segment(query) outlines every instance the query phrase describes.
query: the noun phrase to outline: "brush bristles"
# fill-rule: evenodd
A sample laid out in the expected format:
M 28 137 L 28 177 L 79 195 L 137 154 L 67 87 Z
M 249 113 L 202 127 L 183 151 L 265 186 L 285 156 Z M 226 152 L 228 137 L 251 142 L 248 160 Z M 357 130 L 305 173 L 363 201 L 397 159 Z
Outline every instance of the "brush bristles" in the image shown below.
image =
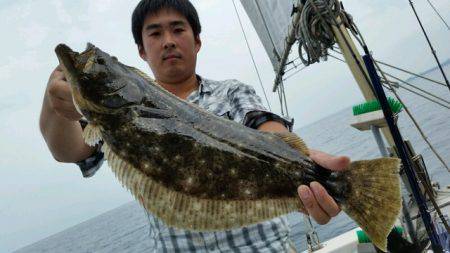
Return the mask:
M 107 144 L 103 144 L 103 150 L 110 166 L 118 179 L 132 194 L 140 203 L 144 208 L 164 221 L 169 226 L 186 229 L 201 231 L 211 231 L 231 229 L 240 227 L 252 224 L 279 216 L 294 211 L 298 211 L 300 206 L 299 198 L 267 199 L 247 201 L 239 200 L 222 200 L 202 199 L 171 190 L 157 182 L 116 155 Z

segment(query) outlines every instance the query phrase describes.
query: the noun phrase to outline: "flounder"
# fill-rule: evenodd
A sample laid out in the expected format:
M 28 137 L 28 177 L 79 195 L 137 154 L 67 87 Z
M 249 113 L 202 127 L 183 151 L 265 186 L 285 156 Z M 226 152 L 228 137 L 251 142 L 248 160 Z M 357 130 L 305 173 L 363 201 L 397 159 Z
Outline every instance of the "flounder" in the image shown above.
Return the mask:
M 84 52 L 77 53 L 61 43 L 55 50 L 66 77 L 71 85 L 75 105 L 88 121 L 84 134 L 85 141 L 92 146 L 102 140 L 105 157 L 117 178 L 147 210 L 161 219 L 170 226 L 198 231 L 211 231 L 231 229 L 256 223 L 298 210 L 303 206 L 297 195 L 297 186 L 315 181 L 322 184 L 345 212 L 362 227 L 377 247 L 386 251 L 387 238 L 401 209 L 400 183 L 398 173 L 400 163 L 398 159 L 384 158 L 352 162 L 348 169 L 340 172 L 331 172 L 322 168 L 308 157 L 308 149 L 301 139 L 292 133 L 276 134 L 258 131 L 211 114 L 193 104 L 181 100 L 161 87 L 153 80 L 137 69 L 123 64 L 90 43 Z

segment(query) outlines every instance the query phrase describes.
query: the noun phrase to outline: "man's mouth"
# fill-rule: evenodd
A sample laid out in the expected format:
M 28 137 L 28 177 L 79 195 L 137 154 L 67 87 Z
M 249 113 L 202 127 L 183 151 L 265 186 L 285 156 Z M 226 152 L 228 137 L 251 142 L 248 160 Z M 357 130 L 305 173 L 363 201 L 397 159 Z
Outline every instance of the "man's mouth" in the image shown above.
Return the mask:
M 174 59 L 180 59 L 181 57 L 181 55 L 177 54 L 170 54 L 163 56 L 163 60 Z

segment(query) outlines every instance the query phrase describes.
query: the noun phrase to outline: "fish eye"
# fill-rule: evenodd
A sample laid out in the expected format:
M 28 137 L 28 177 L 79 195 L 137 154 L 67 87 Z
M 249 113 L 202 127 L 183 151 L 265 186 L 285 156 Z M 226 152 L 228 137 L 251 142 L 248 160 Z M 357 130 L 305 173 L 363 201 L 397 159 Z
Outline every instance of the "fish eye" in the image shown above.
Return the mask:
M 105 60 L 102 58 L 97 58 L 97 63 L 103 65 L 105 65 Z
M 144 97 L 142 101 L 141 102 L 144 106 L 152 108 L 157 108 L 157 106 L 151 101 L 145 97 Z

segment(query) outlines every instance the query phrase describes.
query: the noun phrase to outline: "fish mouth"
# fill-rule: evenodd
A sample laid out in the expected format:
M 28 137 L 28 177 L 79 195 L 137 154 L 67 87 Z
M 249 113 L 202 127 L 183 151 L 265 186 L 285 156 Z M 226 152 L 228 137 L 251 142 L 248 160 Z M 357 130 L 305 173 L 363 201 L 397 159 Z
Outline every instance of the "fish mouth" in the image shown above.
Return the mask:
M 55 51 L 61 66 L 63 69 L 65 73 L 74 73 L 76 72 L 75 63 L 75 57 L 79 54 L 71 50 L 67 45 L 63 44 L 59 44 L 55 49 Z
M 95 46 L 89 43 L 88 42 L 86 49 L 80 53 L 74 52 L 71 48 L 64 44 L 59 44 L 55 49 L 56 54 L 60 63 L 60 65 L 71 88 L 73 101 L 76 109 L 79 113 L 84 115 L 83 111 L 93 111 L 99 113 L 110 113 L 111 109 L 94 103 L 90 101 L 85 99 L 81 94 L 81 85 L 79 80 L 82 78 L 80 73 L 84 70 L 88 69 L 93 63 L 93 57 L 95 53 Z
M 92 43 L 88 43 L 85 50 L 80 53 L 73 51 L 71 48 L 64 44 L 60 44 L 55 48 L 55 52 L 62 67 L 65 72 L 69 74 L 69 79 L 70 77 L 78 79 L 80 78 L 80 73 L 89 69 L 94 63 L 95 50 L 96 48 Z

